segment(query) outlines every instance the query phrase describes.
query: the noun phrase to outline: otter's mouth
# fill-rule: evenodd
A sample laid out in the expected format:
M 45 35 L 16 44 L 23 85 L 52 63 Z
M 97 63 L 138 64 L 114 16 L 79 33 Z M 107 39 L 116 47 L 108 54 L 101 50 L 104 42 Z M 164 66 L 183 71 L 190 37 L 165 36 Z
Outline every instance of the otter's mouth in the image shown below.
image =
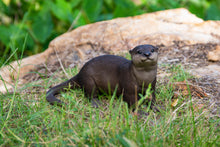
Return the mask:
M 150 61 L 154 60 L 153 59 L 149 57 L 145 57 L 140 60 L 143 62 Z

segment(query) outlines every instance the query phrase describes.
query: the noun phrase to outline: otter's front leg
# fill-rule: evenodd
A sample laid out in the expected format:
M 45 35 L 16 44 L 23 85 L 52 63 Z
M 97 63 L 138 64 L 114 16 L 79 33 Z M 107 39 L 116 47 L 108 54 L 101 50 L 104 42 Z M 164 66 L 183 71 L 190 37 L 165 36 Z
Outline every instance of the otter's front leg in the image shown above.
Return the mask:
M 155 105 L 156 101 L 156 97 L 155 93 L 156 87 L 156 77 L 152 83 L 152 104 Z
M 156 76 L 154 80 L 152 83 L 152 95 L 151 106 L 150 107 L 151 109 L 157 111 L 155 112 L 160 112 L 160 111 L 156 105 L 156 97 L 155 93 L 156 87 Z
M 137 93 L 137 95 L 133 94 L 134 95 L 131 95 L 124 97 L 129 101 L 125 101 L 128 103 L 129 108 L 131 108 L 134 113 L 135 111 L 138 115 L 139 116 L 148 116 L 149 114 L 149 113 L 144 111 L 140 109 L 138 109 L 139 105 L 138 107 L 138 102 L 141 98 L 140 95 L 139 97 Z

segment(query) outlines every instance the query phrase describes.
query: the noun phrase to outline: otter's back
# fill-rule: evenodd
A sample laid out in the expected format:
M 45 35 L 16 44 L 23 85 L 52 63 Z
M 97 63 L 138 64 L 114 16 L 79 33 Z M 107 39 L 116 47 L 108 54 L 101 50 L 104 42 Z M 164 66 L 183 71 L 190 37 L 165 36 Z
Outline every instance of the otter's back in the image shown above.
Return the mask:
M 108 87 L 111 82 L 111 87 L 114 88 L 118 83 L 120 79 L 119 77 L 121 69 L 128 69 L 129 65 L 130 65 L 131 61 L 119 56 L 109 55 L 104 55 L 92 59 L 85 64 L 80 71 L 78 75 L 79 75 L 80 82 L 83 86 L 85 81 L 90 80 L 94 81 L 96 84 L 96 86 L 101 87 L 105 89 L 108 88 Z

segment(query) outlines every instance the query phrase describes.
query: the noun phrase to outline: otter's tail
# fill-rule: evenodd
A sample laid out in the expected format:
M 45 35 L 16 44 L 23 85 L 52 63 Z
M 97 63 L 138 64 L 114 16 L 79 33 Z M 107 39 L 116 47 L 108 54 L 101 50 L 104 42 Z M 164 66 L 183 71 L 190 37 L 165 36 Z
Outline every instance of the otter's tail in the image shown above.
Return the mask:
M 62 104 L 65 104 L 60 100 L 55 97 L 55 95 L 56 95 L 63 91 L 64 91 L 68 88 L 72 89 L 80 86 L 77 83 L 77 76 L 74 77 L 56 86 L 51 88 L 51 89 L 47 91 L 46 96 L 46 100 L 52 105 L 57 104 L 58 106 L 62 106 Z

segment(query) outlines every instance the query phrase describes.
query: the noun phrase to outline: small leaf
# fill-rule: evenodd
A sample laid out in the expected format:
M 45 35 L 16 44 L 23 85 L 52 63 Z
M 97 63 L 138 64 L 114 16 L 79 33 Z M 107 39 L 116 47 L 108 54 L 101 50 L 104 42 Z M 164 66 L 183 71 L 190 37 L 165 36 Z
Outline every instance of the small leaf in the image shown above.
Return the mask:
M 27 33 L 23 27 L 19 24 L 17 25 L 12 25 L 6 26 L 0 25 L 0 40 L 5 46 L 9 45 L 13 45 L 15 50 L 16 47 L 17 48 L 20 50 L 21 50 L 24 42 L 23 42 L 25 37 Z
M 95 22 L 97 20 L 102 8 L 103 2 L 102 0 L 84 0 L 83 3 L 83 8 L 86 13 L 86 14 L 88 17 L 90 21 L 91 22 Z
M 114 17 L 122 17 L 129 16 L 133 16 L 135 15 L 137 10 L 136 11 L 136 7 L 135 5 L 132 1 L 128 0 L 119 0 L 115 1 L 116 4 L 116 8 L 114 12 Z
M 212 4 L 211 5 L 208 9 L 207 12 L 207 19 L 210 20 L 220 20 L 220 7 L 216 7 L 218 6 L 216 5 L 214 3 Z
M 13 31 L 14 30 L 12 25 L 8 26 L 8 27 L 1 25 L 0 26 L 0 41 L 6 45 L 10 42 L 10 35 Z
M 75 9 L 73 13 L 73 18 L 75 22 L 74 27 L 76 27 L 81 26 L 86 24 L 86 21 L 82 15 L 80 10 L 76 9 Z
M 28 17 L 29 21 L 31 21 L 31 25 L 30 27 L 32 32 L 33 30 L 34 39 L 38 39 L 36 40 L 42 43 L 44 43 L 50 36 L 52 32 L 53 26 L 52 18 L 51 17 L 51 13 L 50 15 L 49 10 L 44 7 L 46 9 L 43 9 L 37 12 L 31 12 Z
M 50 1 L 48 1 L 48 3 L 53 13 L 57 18 L 61 20 L 66 21 L 72 22 L 73 21 L 72 12 L 71 4 L 70 3 L 65 1 L 66 0 L 56 0 L 56 3 L 54 3 Z
M 173 102 L 171 104 L 172 107 L 175 107 L 178 103 L 178 99 L 173 99 Z
M 81 1 L 82 3 L 82 0 L 71 0 L 71 3 L 70 1 L 72 8 L 73 8 L 80 4 Z
M 198 1 L 193 1 L 193 2 L 189 4 L 189 11 L 197 15 L 198 17 L 203 18 L 204 18 L 205 14 L 205 13 L 207 6 L 205 3 L 202 3 Z

